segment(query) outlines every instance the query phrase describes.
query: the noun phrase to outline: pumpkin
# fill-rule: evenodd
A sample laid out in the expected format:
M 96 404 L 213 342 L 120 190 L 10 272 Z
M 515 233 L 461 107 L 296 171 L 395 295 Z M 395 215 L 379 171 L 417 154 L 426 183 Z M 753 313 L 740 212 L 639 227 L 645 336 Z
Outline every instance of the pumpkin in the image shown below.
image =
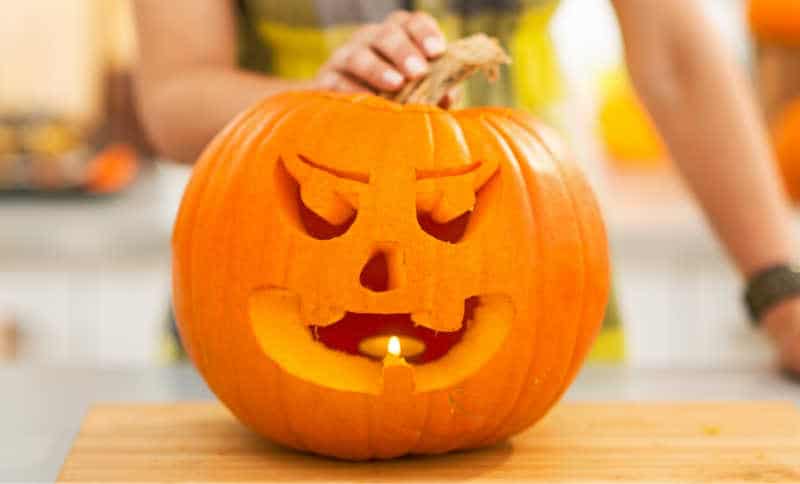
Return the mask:
M 800 46 L 800 3 L 796 0 L 750 0 L 748 7 L 748 18 L 751 30 L 756 37 L 763 42 L 788 45 Z
M 401 104 L 372 95 L 293 91 L 265 99 L 231 122 L 209 145 L 196 165 L 177 218 L 173 240 L 174 305 L 185 348 L 212 390 L 244 424 L 275 442 L 300 450 L 351 460 L 389 458 L 406 454 L 432 454 L 493 444 L 532 425 L 554 405 L 575 376 L 598 331 L 608 298 L 608 254 L 604 227 L 592 192 L 555 134 L 526 113 L 504 108 L 483 108 L 449 111 L 425 104 Z M 364 348 L 388 340 L 385 356 Z M 401 341 L 415 342 L 413 350 L 405 353 Z
M 786 190 L 794 202 L 800 202 L 800 97 L 787 105 L 783 111 L 778 115 L 772 124 L 772 140 L 779 168 Z

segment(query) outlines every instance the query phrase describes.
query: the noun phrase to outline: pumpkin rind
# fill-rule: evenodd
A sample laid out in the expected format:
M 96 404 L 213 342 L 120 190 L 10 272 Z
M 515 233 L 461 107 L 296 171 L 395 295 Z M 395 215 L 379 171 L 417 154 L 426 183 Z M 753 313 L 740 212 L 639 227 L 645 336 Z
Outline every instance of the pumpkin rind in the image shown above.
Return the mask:
M 575 376 L 600 326 L 608 295 L 608 258 L 606 237 L 594 196 L 555 136 L 525 113 L 493 107 L 450 112 L 429 106 L 397 104 L 371 96 L 305 92 L 272 96 L 236 119 L 203 153 L 186 191 L 173 236 L 174 297 L 178 324 L 187 350 L 212 390 L 245 424 L 276 442 L 298 449 L 348 459 L 389 458 L 409 453 L 428 454 L 492 444 L 524 429 L 542 417 L 560 397 Z M 449 332 L 460 319 L 458 303 L 472 296 L 508 298 L 515 314 L 501 345 L 477 371 L 453 381 L 447 380 L 469 357 L 446 355 L 438 367 L 412 366 L 417 390 L 367 391 L 349 374 L 331 385 L 313 375 L 326 373 L 311 360 L 302 368 L 283 367 L 266 354 L 256 335 L 258 316 L 251 312 L 251 297 L 274 288 L 290 291 L 302 299 L 298 318 L 324 320 L 341 310 L 375 313 L 431 311 L 426 326 Z M 344 235 L 321 241 L 306 234 L 290 208 L 299 201 L 278 173 L 283 159 L 302 154 L 326 172 L 367 176 L 368 184 L 315 173 L 321 181 L 314 190 L 331 190 L 355 208 L 355 219 Z M 420 229 L 415 212 L 430 208 L 430 190 L 452 193 L 443 220 L 475 202 L 466 234 L 456 244 L 438 240 Z M 372 292 L 359 285 L 360 268 L 378 246 L 402 252 L 405 273 L 402 286 L 386 292 Z M 458 343 L 480 351 L 481 340 Z M 457 181 L 452 173 L 469 172 Z M 476 161 L 485 164 L 470 172 Z
M 748 17 L 751 30 L 760 41 L 786 45 L 800 46 L 800 2 L 793 0 L 750 0 L 748 6 Z
M 800 203 L 800 99 L 797 99 L 787 105 L 783 111 L 777 116 L 773 123 L 772 130 L 773 143 L 779 168 L 786 190 L 795 203 Z

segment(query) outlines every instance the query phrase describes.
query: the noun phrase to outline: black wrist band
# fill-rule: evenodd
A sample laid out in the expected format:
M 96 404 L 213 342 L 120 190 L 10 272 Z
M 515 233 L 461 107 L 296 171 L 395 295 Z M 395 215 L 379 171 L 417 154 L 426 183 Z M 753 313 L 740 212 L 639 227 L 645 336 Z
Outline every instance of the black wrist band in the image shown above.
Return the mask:
M 792 297 L 800 296 L 800 271 L 792 266 L 783 264 L 770 267 L 757 273 L 749 279 L 745 293 L 745 302 L 753 324 L 758 326 L 763 315 L 774 306 Z

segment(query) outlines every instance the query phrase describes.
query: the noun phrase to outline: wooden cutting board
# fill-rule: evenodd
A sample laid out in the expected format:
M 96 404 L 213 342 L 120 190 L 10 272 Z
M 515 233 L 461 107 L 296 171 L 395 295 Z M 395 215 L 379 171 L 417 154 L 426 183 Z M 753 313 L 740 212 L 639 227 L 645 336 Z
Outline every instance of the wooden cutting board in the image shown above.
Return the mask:
M 59 482 L 440 482 L 444 481 L 582 483 L 588 484 L 614 482 L 707 483 L 758 482 L 800 483 L 800 412 L 789 403 L 606 403 L 563 403 L 536 427 L 504 444 L 487 449 L 435 457 L 406 458 L 387 462 L 349 463 L 301 454 L 272 445 L 245 429 L 218 403 L 182 403 L 145 405 L 100 405 L 92 408 L 61 471 Z

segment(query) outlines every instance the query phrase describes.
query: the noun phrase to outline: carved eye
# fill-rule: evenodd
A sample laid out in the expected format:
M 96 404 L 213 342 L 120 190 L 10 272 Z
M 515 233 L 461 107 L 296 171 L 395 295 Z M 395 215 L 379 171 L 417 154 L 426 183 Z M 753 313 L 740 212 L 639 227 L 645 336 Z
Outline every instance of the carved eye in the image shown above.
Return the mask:
M 475 194 L 470 184 L 453 184 L 450 190 L 446 190 L 439 201 L 430 204 L 430 199 L 424 201 L 418 197 L 418 205 L 429 209 L 417 211 L 417 220 L 421 229 L 438 240 L 450 243 L 457 243 L 461 241 L 471 233 L 487 215 L 487 206 L 492 195 L 496 190 L 497 173 L 494 173 L 482 187 Z M 461 214 L 453 218 L 447 217 L 448 213 L 452 214 L 459 213 Z M 443 218 L 449 220 L 445 222 L 436 221 Z M 439 216 L 435 218 L 433 214 L 438 212 Z
M 430 213 L 422 212 L 417 212 L 417 218 L 420 228 L 430 235 L 441 241 L 452 243 L 457 243 L 463 238 L 469 223 L 472 213 L 473 212 L 469 211 L 454 219 L 445 223 L 439 223 L 433 220 Z
M 299 211 L 300 219 L 307 234 L 316 239 L 321 240 L 329 240 L 344 235 L 352 225 L 356 217 L 357 213 L 354 209 L 352 215 L 343 222 L 338 224 L 332 224 L 307 207 L 298 193 L 297 200 Z
M 352 225 L 358 212 L 343 201 L 327 186 L 312 186 L 305 188 L 311 192 L 305 196 L 313 200 L 316 210 L 304 202 L 300 184 L 288 171 L 282 160 L 277 163 L 277 185 L 283 193 L 283 203 L 291 219 L 296 223 L 297 227 L 314 239 L 323 240 L 329 240 L 344 235 Z

